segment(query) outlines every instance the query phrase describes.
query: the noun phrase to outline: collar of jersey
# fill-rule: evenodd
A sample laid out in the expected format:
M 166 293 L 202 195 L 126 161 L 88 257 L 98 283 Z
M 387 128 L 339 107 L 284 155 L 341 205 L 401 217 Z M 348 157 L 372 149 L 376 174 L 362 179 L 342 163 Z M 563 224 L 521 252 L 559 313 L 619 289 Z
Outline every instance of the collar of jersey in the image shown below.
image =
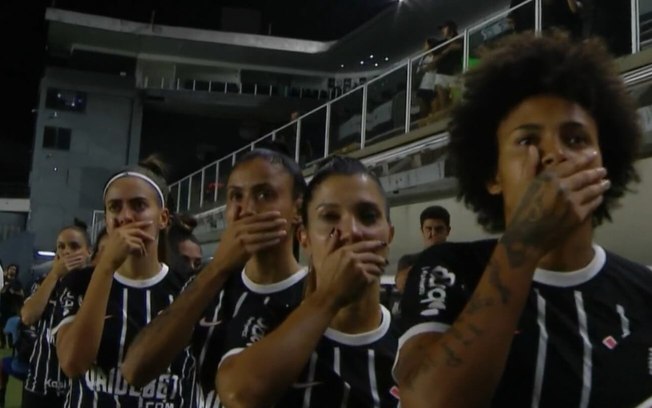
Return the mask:
M 161 269 L 157 274 L 150 278 L 139 280 L 135 279 L 131 279 L 123 276 L 116 272 L 113 276 L 115 280 L 124 285 L 129 287 L 136 288 L 144 288 L 154 286 L 165 278 L 170 268 L 165 263 L 161 263 Z
M 307 268 L 305 266 L 284 280 L 270 284 L 259 284 L 252 281 L 246 274 L 244 268 L 241 274 L 244 285 L 252 292 L 265 295 L 279 292 L 292 286 L 302 280 L 307 274 Z
M 381 322 L 378 328 L 368 332 L 356 334 L 349 334 L 328 327 L 324 334 L 326 337 L 338 343 L 350 346 L 361 346 L 373 343 L 381 339 L 388 332 L 391 321 L 391 313 L 381 304 Z
M 535 271 L 533 281 L 550 286 L 561 287 L 573 287 L 587 282 L 596 276 L 602 269 L 606 261 L 606 254 L 603 248 L 593 243 L 594 255 L 592 260 L 584 267 L 578 270 L 566 272 L 555 271 L 538 268 Z

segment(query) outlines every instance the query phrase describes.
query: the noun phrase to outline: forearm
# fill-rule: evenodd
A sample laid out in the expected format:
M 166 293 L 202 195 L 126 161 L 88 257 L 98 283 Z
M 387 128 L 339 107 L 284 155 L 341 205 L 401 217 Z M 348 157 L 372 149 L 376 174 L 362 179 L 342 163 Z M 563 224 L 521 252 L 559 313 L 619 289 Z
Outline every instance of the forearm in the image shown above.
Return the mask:
M 167 369 L 173 360 L 190 342 L 194 328 L 204 312 L 223 287 L 229 275 L 228 271 L 222 269 L 215 261 L 205 268 L 182 294 L 165 310 L 160 314 L 149 324 L 141 330 L 128 349 L 122 368 L 122 373 L 127 382 L 138 387 L 143 386 Z
M 50 272 L 38 288 L 34 294 L 33 294 L 26 300 L 21 309 L 21 319 L 24 324 L 28 326 L 35 324 L 41 317 L 52 295 L 52 293 L 56 286 L 58 279 L 57 275 L 51 272 Z
M 82 374 L 87 371 L 97 358 L 105 322 L 105 315 L 113 278 L 112 269 L 98 266 L 93 273 L 82 303 L 72 322 L 67 325 L 65 332 L 60 332 L 57 337 L 57 354 L 61 367 L 68 377 L 74 377 Z
M 532 254 L 516 254 L 501 243 L 497 246 L 473 295 L 454 324 L 434 341 L 426 336 L 420 336 L 408 342 L 401 352 L 397 373 L 403 406 L 407 408 L 422 407 L 472 407 L 488 405 L 502 375 L 513 337 L 530 289 L 532 277 L 539 256 Z
M 316 293 L 309 297 L 276 329 L 238 354 L 227 358 L 220 367 L 216 381 L 221 401 L 229 408 L 272 406 L 280 397 L 296 380 L 305 366 L 336 311 L 329 298 Z

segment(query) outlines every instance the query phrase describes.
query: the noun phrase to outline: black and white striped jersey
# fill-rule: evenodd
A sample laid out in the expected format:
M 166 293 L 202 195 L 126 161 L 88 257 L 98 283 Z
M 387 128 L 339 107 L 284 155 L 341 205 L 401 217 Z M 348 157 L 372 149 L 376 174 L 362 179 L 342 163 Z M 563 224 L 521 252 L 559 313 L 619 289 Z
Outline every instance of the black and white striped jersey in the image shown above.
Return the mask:
M 543 407 L 634 407 L 652 395 L 652 271 L 594 245 L 595 256 L 590 264 L 580 270 L 564 273 L 540 269 L 536 269 L 528 300 L 515 333 L 503 376 L 495 393 L 492 406 Z M 470 243 L 448 243 L 432 247 L 422 253 L 409 275 L 401 306 L 404 333 L 398 344 L 403 344 L 411 337 L 424 332 L 444 332 L 451 326 L 471 296 L 496 244 L 495 240 Z
M 60 368 L 52 335 L 54 320 L 55 308 L 57 301 L 57 292 L 59 285 L 57 284 L 40 319 L 34 326 L 35 332 L 37 337 L 29 359 L 29 369 L 27 377 L 24 382 L 25 389 L 29 391 L 40 395 L 53 394 L 61 395 L 66 393 L 68 388 L 68 379 Z M 39 288 L 45 277 L 42 277 L 32 285 L 30 296 L 34 294 Z
M 261 308 L 272 314 L 282 321 L 288 315 L 299 305 L 303 297 L 304 279 L 307 274 L 307 268 L 302 268 L 284 280 L 273 284 L 257 284 L 247 277 L 244 270 L 238 274 L 234 274 L 226 283 L 218 298 L 206 311 L 204 315 L 195 328 L 192 347 L 198 363 L 199 373 L 199 408 L 217 408 L 221 406 L 215 388 L 215 379 L 218 366 L 224 352 L 227 330 L 231 330 L 232 324 L 253 319 Z
M 196 402 L 195 371 L 195 359 L 187 349 L 176 357 L 166 372 L 140 389 L 130 386 L 122 376 L 120 368 L 129 345 L 141 329 L 145 326 L 159 313 L 170 305 L 181 290 L 182 285 L 174 273 L 170 272 L 168 266 L 163 264 L 159 273 L 153 277 L 146 280 L 132 280 L 115 273 L 106 310 L 104 328 L 96 362 L 88 371 L 79 377 L 72 379 L 65 407 L 96 407 L 100 408 L 117 407 L 144 407 L 163 408 L 194 407 Z M 61 284 L 61 291 L 57 308 L 57 326 L 54 330 L 55 334 L 62 326 L 72 322 L 82 303 L 92 275 L 92 269 L 86 269 L 65 277 Z
M 352 335 L 329 328 L 323 335 L 298 379 L 274 406 L 281 407 L 325 407 L 387 408 L 398 406 L 398 390 L 391 375 L 391 371 L 397 348 L 397 336 L 392 327 L 391 313 L 381 305 L 381 323 L 378 328 L 370 332 Z M 277 327 L 283 320 L 261 309 L 246 319 L 236 319 L 229 325 L 225 359 L 240 352 Z

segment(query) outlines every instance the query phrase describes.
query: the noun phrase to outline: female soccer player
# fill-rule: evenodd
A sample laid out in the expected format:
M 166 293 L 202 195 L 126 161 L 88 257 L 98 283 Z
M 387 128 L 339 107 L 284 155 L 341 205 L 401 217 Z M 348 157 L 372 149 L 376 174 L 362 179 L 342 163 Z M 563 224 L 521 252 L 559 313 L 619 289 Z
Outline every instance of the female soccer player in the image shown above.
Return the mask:
M 538 38 L 531 34 L 515 36 L 484 57 L 481 65 L 467 75 L 465 100 L 452 117 L 450 152 L 457 165 L 461 199 L 477 213 L 481 225 L 504 234 L 499 240 L 433 246 L 422 254 L 409 274 L 401 307 L 406 330 L 400 340 L 400 351 L 395 373 L 400 385 L 402 407 L 474 407 L 478 406 L 587 407 L 634 407 L 652 394 L 649 355 L 652 342 L 652 275 L 648 269 L 609 252 L 593 242 L 594 227 L 609 218 L 610 211 L 637 175 L 633 165 L 640 138 L 636 112 L 606 50 L 596 39 L 575 43 L 559 33 Z
M 301 305 L 283 321 L 272 307 L 251 311 L 252 318 L 234 320 L 228 326 L 226 353 L 221 363 L 216 381 L 222 401 L 226 407 L 280 406 L 285 407 L 390 407 L 398 404 L 390 371 L 395 356 L 396 338 L 390 333 L 391 313 L 379 303 L 380 277 L 387 263 L 388 245 L 393 238 L 386 198 L 379 182 L 358 160 L 335 156 L 317 171 L 308 188 L 302 211 L 303 226 L 302 244 L 311 258 L 312 273 L 308 281 L 307 295 Z
M 24 325 L 29 326 L 34 325 L 37 338 L 29 360 L 29 370 L 24 384 L 22 400 L 22 407 L 63 407 L 68 387 L 68 380 L 60 368 L 51 334 L 54 327 L 54 313 L 57 297 L 57 287 L 61 279 L 73 270 L 79 270 L 88 266 L 90 262 L 90 243 L 87 232 L 87 225 L 76 219 L 74 224 L 63 228 L 58 235 L 56 243 L 56 256 L 51 270 L 45 277 L 34 283 L 31 292 L 31 296 L 26 299 L 21 311 L 21 319 Z
M 86 269 L 68 276 L 62 282 L 62 292 L 59 298 L 59 323 L 55 331 L 57 353 L 62 370 L 72 380 L 65 407 L 90 406 L 105 407 L 194 406 L 194 361 L 186 354 L 175 355 L 167 371 L 141 388 L 133 387 L 125 381 L 120 370 L 125 353 L 136 334 L 153 318 L 170 304 L 181 289 L 181 284 L 165 263 L 159 262 L 158 241 L 165 239 L 160 234 L 167 226 L 168 212 L 165 206 L 167 188 L 159 163 L 152 159 L 114 174 L 107 182 L 104 189 L 105 218 L 108 235 L 106 246 L 95 269 Z
M 255 311 L 266 305 L 285 316 L 302 301 L 303 283 L 307 270 L 299 265 L 292 252 L 295 228 L 300 224 L 300 211 L 305 185 L 304 178 L 297 164 L 282 153 L 266 149 L 255 149 L 245 155 L 237 162 L 228 179 L 226 213 L 227 226 L 221 237 L 212 261 L 201 271 L 169 309 L 155 319 L 137 338 L 127 354 L 123 368 L 124 376 L 138 386 L 163 371 L 168 363 L 166 359 L 185 349 L 192 350 L 197 360 L 200 375 L 201 407 L 217 407 L 219 403 L 215 389 L 215 374 L 223 351 L 224 331 L 234 318 L 247 320 L 256 318 Z

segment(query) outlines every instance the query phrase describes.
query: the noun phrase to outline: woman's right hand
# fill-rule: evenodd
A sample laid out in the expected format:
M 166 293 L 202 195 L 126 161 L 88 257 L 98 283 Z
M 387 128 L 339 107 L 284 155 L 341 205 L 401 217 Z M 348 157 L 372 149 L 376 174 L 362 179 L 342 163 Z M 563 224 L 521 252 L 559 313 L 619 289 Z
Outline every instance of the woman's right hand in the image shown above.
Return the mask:
M 270 211 L 257 214 L 247 215 L 241 217 L 235 220 L 228 225 L 221 237 L 219 245 L 215 253 L 214 258 L 229 270 L 242 267 L 248 261 L 251 256 L 257 252 L 271 247 L 278 244 L 287 234 L 287 220 L 281 217 L 280 211 Z
M 129 255 L 144 256 L 147 252 L 147 244 L 154 241 L 155 238 L 146 232 L 145 228 L 151 225 L 153 221 L 139 221 L 120 226 L 116 228 L 109 234 L 105 248 L 102 254 L 101 263 L 108 262 L 114 270 L 119 268 L 124 262 Z
M 533 146 L 529 147 L 526 170 L 531 172 L 533 179 L 523 196 L 501 240 L 507 247 L 512 266 L 530 251 L 542 256 L 555 246 L 560 239 L 589 218 L 602 202 L 604 193 L 609 189 L 610 185 L 605 167 L 595 167 L 594 161 L 599 154 L 594 151 L 577 155 L 536 174 L 537 168 L 541 165 L 538 150 Z
M 315 265 L 319 283 L 316 291 L 326 294 L 328 298 L 333 299 L 337 308 L 343 307 L 353 302 L 364 293 L 364 289 L 369 285 L 380 279 L 388 262 L 386 258 L 377 252 L 387 246 L 386 242 L 375 240 L 367 240 L 343 245 L 340 241 L 340 233 L 335 229 L 327 241 L 327 254 L 321 265 Z

